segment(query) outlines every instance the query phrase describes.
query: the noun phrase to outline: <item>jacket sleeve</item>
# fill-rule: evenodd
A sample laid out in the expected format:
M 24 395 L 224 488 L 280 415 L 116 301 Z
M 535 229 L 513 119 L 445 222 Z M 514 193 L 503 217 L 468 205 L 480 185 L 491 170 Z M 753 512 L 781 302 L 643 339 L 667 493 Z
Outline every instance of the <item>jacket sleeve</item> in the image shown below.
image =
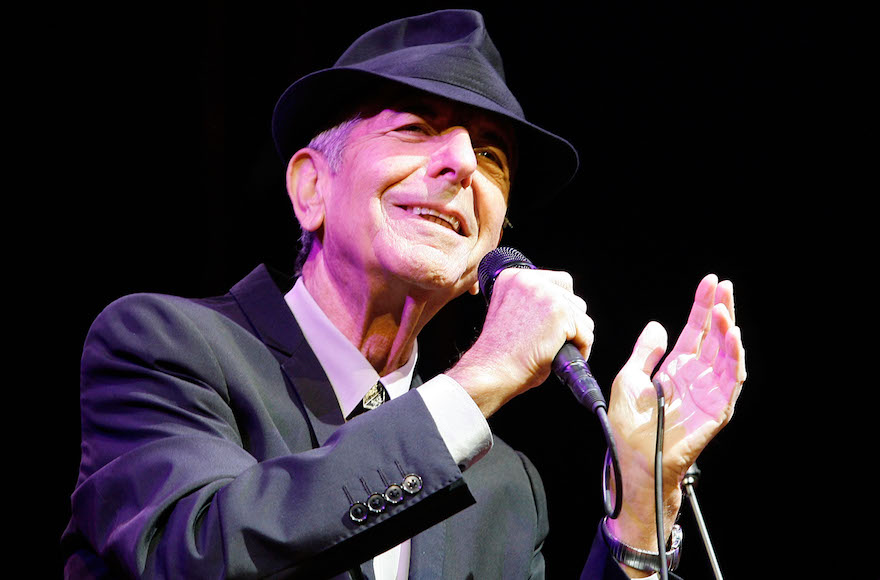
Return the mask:
M 325 444 L 317 448 L 285 449 L 276 430 L 279 423 L 298 424 L 300 433 L 308 433 L 291 393 L 286 402 L 283 376 L 271 354 L 248 333 L 216 313 L 185 300 L 141 294 L 118 301 L 99 316 L 88 335 L 82 361 L 81 402 L 83 442 L 80 475 L 72 499 L 71 532 L 113 569 L 130 577 L 250 578 L 272 576 L 315 578 L 326 577 L 348 569 L 470 505 L 473 500 L 417 392 L 410 393 L 341 427 Z M 350 503 L 366 498 L 366 491 L 385 491 L 385 479 L 400 479 L 401 466 L 421 477 L 422 488 L 358 525 L 349 516 Z M 260 399 L 264 384 L 273 384 L 271 399 Z

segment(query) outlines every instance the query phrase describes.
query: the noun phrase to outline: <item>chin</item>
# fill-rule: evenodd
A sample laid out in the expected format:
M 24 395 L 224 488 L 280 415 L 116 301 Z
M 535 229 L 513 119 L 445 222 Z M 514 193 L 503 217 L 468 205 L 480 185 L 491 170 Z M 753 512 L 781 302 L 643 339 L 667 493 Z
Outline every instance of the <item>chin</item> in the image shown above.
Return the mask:
M 406 247 L 394 252 L 394 256 L 384 260 L 379 256 L 386 270 L 395 273 L 397 277 L 425 290 L 445 290 L 456 295 L 465 291 L 469 286 L 463 278 L 473 269 L 469 267 L 468 255 L 460 250 L 452 249 L 443 249 L 426 245 L 415 245 Z

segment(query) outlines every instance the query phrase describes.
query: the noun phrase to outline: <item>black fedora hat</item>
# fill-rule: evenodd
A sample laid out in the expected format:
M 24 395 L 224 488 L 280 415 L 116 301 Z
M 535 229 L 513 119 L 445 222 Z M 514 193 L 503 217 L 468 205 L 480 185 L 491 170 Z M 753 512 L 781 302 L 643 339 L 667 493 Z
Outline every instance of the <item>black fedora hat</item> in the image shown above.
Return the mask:
M 386 23 L 364 34 L 350 46 L 332 67 L 309 74 L 290 85 L 277 102 L 272 121 L 273 137 L 279 154 L 286 161 L 320 131 L 339 121 L 339 113 L 378 84 L 396 83 L 501 115 L 512 120 L 517 133 L 519 164 L 513 187 L 514 191 L 526 191 L 525 199 L 541 202 L 564 187 L 577 172 L 578 158 L 576 150 L 568 141 L 526 120 L 523 110 L 506 84 L 501 56 L 489 36 L 481 13 L 470 10 L 443 10 Z

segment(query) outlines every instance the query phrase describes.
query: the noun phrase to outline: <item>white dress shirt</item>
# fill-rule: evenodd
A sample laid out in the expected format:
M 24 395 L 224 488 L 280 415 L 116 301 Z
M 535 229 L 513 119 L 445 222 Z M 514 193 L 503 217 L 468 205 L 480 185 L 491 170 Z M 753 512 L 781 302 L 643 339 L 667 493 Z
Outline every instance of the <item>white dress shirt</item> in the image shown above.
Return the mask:
M 392 399 L 409 391 L 417 359 L 417 345 L 404 366 L 381 378 L 361 353 L 332 323 L 308 292 L 300 277 L 285 296 L 285 300 L 297 321 L 303 334 L 324 370 L 332 386 L 343 415 L 347 417 L 358 404 L 368 389 L 381 379 Z M 461 469 L 465 469 L 485 454 L 492 447 L 492 435 L 487 422 L 473 400 L 459 384 L 448 376 L 441 374 L 426 382 L 417 389 L 433 418 L 450 454 Z M 408 541 L 373 559 L 376 580 L 404 580 L 408 577 L 410 541 Z

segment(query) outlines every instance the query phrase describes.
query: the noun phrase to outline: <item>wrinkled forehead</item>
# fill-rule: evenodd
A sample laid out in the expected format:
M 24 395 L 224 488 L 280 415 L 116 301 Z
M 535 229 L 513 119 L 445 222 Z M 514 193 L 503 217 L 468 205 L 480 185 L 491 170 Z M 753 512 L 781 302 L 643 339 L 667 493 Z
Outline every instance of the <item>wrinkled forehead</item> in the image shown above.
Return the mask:
M 414 114 L 435 125 L 440 129 L 456 126 L 466 127 L 473 137 L 478 137 L 482 143 L 497 146 L 512 160 L 516 157 L 517 141 L 513 123 L 502 115 L 411 88 L 391 85 L 383 87 L 364 97 L 356 108 L 358 113 L 364 118 L 374 117 L 386 111 L 391 111 Z

